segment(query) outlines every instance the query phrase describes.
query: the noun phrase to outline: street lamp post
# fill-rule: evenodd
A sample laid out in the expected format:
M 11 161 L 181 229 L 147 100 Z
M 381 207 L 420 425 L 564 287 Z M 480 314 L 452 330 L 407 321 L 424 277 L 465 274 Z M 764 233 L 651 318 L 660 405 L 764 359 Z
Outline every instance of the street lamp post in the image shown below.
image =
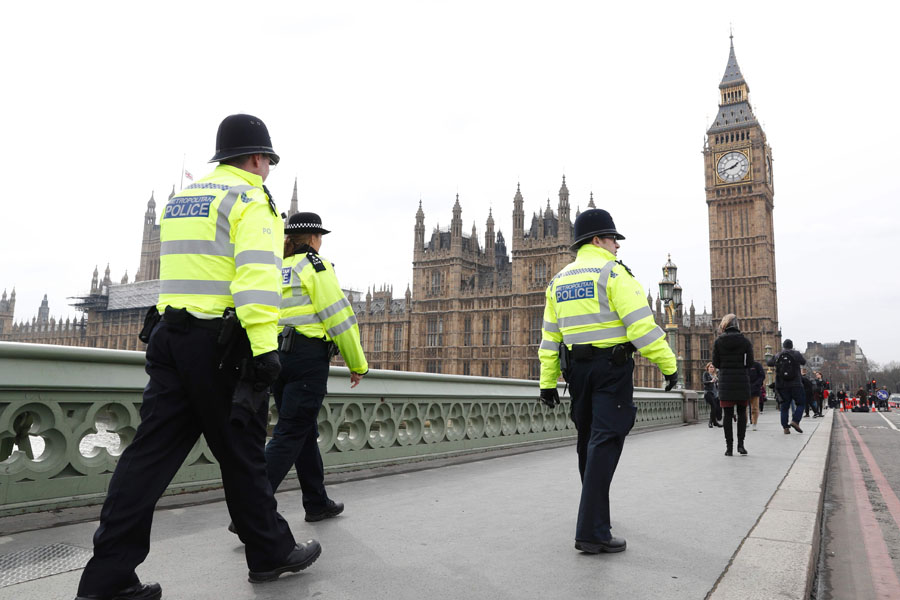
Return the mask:
M 669 255 L 667 262 L 663 267 L 663 277 L 659 284 L 659 296 L 665 307 L 666 315 L 665 329 L 670 347 L 677 358 L 678 364 L 678 388 L 683 389 L 683 358 L 679 356 L 677 340 L 678 326 L 676 320 L 676 313 L 682 304 L 682 289 L 677 279 L 677 267 L 671 260 L 671 255 Z

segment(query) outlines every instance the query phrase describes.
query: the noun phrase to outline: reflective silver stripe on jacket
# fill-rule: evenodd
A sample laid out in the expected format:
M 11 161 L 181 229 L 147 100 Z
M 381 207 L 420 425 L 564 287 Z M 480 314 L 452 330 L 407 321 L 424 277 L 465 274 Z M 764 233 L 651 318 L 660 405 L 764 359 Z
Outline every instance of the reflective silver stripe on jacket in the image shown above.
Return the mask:
M 342 310 L 350 306 L 350 304 L 346 297 L 342 297 L 342 298 L 317 313 L 323 322 L 329 317 L 339 313 Z
M 610 309 L 608 295 L 606 291 L 606 287 L 611 273 L 616 263 L 614 260 L 610 260 L 601 270 L 597 280 L 598 294 L 598 301 L 600 309 L 599 313 L 613 314 L 615 317 L 608 320 L 611 321 L 620 320 L 618 314 Z
M 311 299 L 308 295 L 301 294 L 301 295 L 283 298 L 281 302 L 281 307 L 284 308 L 300 306 L 303 306 L 311 304 Z
M 245 250 L 235 256 L 235 267 L 237 268 L 249 264 L 263 264 L 274 265 L 280 270 L 282 266 L 282 260 L 271 251 L 261 250 Z
M 215 240 L 174 240 L 161 242 L 160 255 L 183 254 L 197 254 L 219 256 L 234 256 L 234 246 L 230 241 L 230 223 L 229 218 L 230 212 L 240 195 L 254 188 L 254 186 L 244 185 L 229 187 L 228 191 L 218 206 L 217 213 Z
M 208 295 L 216 295 L 231 296 L 230 288 L 231 282 L 227 281 L 193 280 L 173 279 L 160 281 L 160 294 L 185 294 Z
M 543 323 L 543 329 L 548 332 L 554 332 L 559 333 L 559 325 L 560 324 L 544 320 Z
M 539 349 L 542 350 L 547 350 L 555 352 L 558 352 L 559 348 L 559 343 L 548 340 L 542 340 Z
M 270 306 L 277 309 L 280 305 L 281 301 L 281 295 L 276 292 L 265 291 L 261 290 L 247 290 L 233 293 L 234 304 L 236 308 L 251 304 Z
M 632 343 L 638 350 L 659 339 L 665 335 L 663 331 L 658 325 L 652 330 L 643 336 L 631 341 Z
M 342 333 L 348 330 L 358 322 L 354 314 L 349 317 L 343 321 L 339 324 L 331 328 L 327 329 L 328 334 L 331 338 L 335 338 Z
M 294 326 L 308 325 L 320 323 L 320 322 L 316 314 L 309 314 L 307 315 L 297 315 L 280 319 L 278 323 L 279 326 L 291 325 Z
M 627 327 L 648 316 L 652 316 L 652 312 L 649 306 L 643 306 L 622 317 L 623 324 Z
M 626 337 L 626 331 L 625 327 L 611 327 L 613 328 L 602 329 L 570 334 L 563 334 L 563 341 L 566 345 L 584 343 L 590 343 L 613 338 Z
M 560 317 L 558 321 L 559 327 L 573 327 L 585 325 L 608 323 L 618 321 L 618 315 L 614 312 L 607 312 L 603 313 L 592 313 L 568 317 Z

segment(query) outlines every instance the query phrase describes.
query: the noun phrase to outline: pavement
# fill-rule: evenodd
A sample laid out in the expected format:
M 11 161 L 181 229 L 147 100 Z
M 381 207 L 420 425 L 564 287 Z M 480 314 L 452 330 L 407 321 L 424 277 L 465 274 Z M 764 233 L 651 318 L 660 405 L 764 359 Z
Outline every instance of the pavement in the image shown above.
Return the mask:
M 279 506 L 299 539 L 317 538 L 323 545 L 322 557 L 307 570 L 266 584 L 249 584 L 241 543 L 225 529 L 230 519 L 222 501 L 156 511 L 150 555 L 137 571 L 143 581 L 160 581 L 165 599 L 220 600 L 311 598 L 348 600 L 489 598 L 496 599 L 600 598 L 636 599 L 807 598 L 814 571 L 822 488 L 833 416 L 802 421 L 803 434 L 783 435 L 775 410 L 763 412 L 758 431 L 747 432 L 748 456 L 725 457 L 723 431 L 696 424 L 631 435 L 628 439 L 611 490 L 613 533 L 628 540 L 626 553 L 590 556 L 574 550 L 574 531 L 580 488 L 574 444 L 420 470 L 329 484 L 329 496 L 347 504 L 343 516 L 313 524 L 304 523 L 299 491 L 278 492 Z M 89 550 L 97 521 L 59 525 L 48 515 L 48 527 L 0 537 L 0 586 L 10 558 L 55 543 Z M 72 599 L 81 573 L 76 569 L 1 587 L 1 600 Z M 767 552 L 779 546 L 794 553 L 789 561 Z M 786 564 L 793 565 L 789 578 L 782 575 Z

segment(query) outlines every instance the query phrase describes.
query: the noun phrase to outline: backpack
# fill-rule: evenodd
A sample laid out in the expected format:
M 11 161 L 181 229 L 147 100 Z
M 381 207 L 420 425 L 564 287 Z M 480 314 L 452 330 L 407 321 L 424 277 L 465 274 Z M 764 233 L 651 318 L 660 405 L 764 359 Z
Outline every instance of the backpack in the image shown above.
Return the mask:
M 778 357 L 775 364 L 777 373 L 783 381 L 791 381 L 795 379 L 797 372 L 797 363 L 793 356 L 788 352 L 782 352 Z

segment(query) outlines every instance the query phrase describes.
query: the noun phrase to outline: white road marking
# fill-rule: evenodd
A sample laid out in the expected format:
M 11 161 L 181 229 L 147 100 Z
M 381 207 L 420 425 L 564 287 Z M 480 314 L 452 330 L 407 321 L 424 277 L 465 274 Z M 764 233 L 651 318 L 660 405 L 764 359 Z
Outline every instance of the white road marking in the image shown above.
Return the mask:
M 879 412 L 875 414 L 877 414 L 886 421 L 891 428 L 896 431 L 900 431 L 894 423 L 880 412 Z

